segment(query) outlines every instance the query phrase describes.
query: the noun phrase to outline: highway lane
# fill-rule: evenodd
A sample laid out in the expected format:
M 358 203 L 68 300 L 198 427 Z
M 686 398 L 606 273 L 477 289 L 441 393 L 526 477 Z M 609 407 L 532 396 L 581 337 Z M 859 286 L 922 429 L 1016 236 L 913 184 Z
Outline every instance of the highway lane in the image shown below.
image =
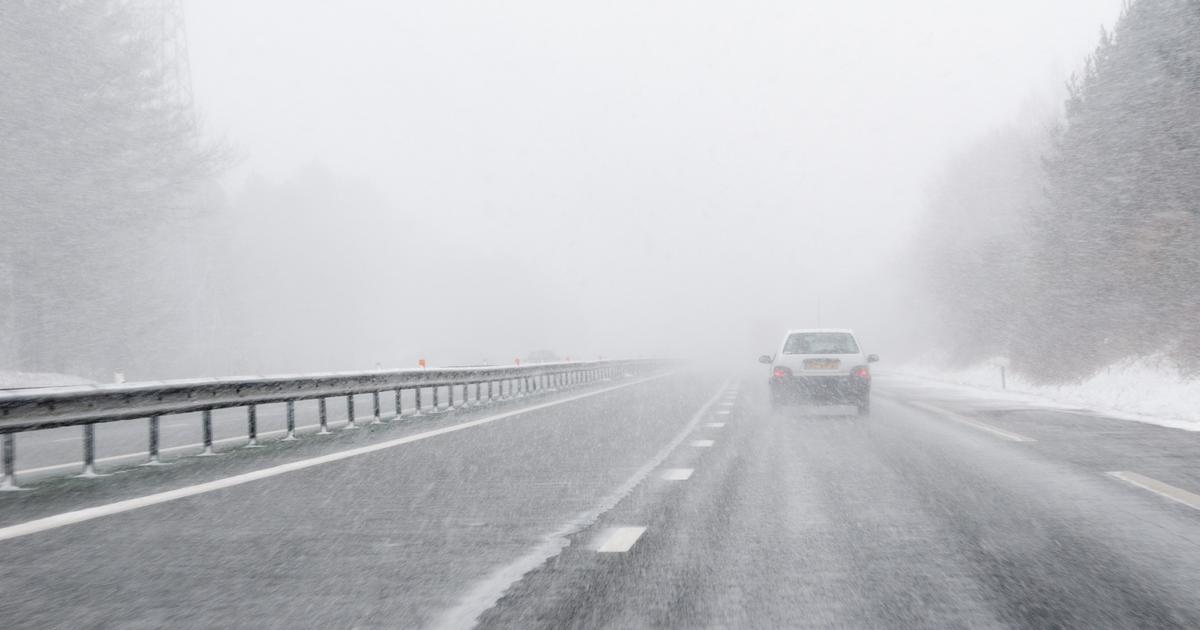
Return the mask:
M 591 394 L 595 395 L 344 460 L 0 542 L 0 611 L 8 627 L 350 627 L 417 627 L 459 604 L 471 587 L 545 542 L 546 538 L 601 505 L 689 424 L 699 403 L 716 389 L 712 378 L 616 382 L 508 406 L 511 410 Z M 99 480 L 59 480 L 27 492 L 0 496 L 0 528 L 72 509 L 127 500 L 155 490 L 193 486 L 226 476 L 347 449 L 316 438 L 256 451 L 240 451 L 212 460 L 197 459 L 164 469 L 141 469 Z M 409 435 L 488 418 L 489 410 L 424 420 L 428 424 L 398 430 Z M 359 446 L 380 440 L 361 431 L 334 438 Z
M 852 408 L 768 410 L 757 374 L 723 387 L 721 375 L 684 374 L 601 392 L 593 387 L 560 395 L 587 397 L 360 455 L 0 542 L 0 615 L 9 627 L 466 627 L 477 621 L 482 627 L 1200 627 L 1200 502 L 1189 506 L 1189 491 L 1200 494 L 1200 434 L 1068 412 L 979 402 L 880 380 L 872 417 L 848 415 Z M 382 429 L 281 445 L 89 481 L 67 480 L 0 497 L 0 528 L 66 511 L 197 484 L 485 419 L 494 411 L 478 410 Z
M 682 452 L 670 466 L 695 468 L 688 480 L 647 485 L 594 527 L 577 535 L 561 556 L 527 576 L 483 617 L 482 627 L 1046 627 L 1101 628 L 1200 627 L 1200 512 L 1107 476 L 1113 466 L 1133 466 L 1176 481 L 1194 478 L 1197 459 L 1180 466 L 1179 455 L 1197 449 L 1195 434 L 1058 412 L 1021 410 L 1037 417 L 1019 423 L 934 413 L 905 403 L 930 391 L 886 392 L 904 397 L 879 397 L 870 420 L 811 409 L 772 414 L 762 403 L 762 391 L 740 402 L 724 427 L 698 432 L 715 443 L 702 453 Z M 646 528 L 626 554 L 597 553 L 615 531 L 630 527 Z M 1087 442 L 1104 443 L 1110 429 L 1139 439 L 1089 450 Z M 1175 475 L 1148 463 L 1176 457 Z M 993 416 L 1019 413 L 989 410 Z

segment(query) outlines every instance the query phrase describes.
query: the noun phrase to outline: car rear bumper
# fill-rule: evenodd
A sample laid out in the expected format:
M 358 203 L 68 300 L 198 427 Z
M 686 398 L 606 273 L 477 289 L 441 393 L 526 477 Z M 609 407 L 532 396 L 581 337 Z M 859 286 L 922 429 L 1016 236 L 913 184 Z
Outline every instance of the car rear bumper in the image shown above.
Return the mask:
M 771 391 L 776 400 L 797 399 L 850 402 L 859 401 L 870 394 L 870 379 L 844 375 L 837 376 L 802 376 L 772 377 L 770 383 Z

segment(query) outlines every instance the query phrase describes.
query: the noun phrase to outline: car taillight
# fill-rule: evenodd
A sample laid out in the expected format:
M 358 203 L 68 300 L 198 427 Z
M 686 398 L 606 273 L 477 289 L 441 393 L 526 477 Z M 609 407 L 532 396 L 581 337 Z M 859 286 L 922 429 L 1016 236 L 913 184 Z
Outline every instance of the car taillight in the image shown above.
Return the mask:
M 869 379 L 871 377 L 869 369 L 867 366 L 860 366 L 853 369 L 851 373 L 854 377 L 865 379 Z
M 783 378 L 791 376 L 793 374 L 789 368 L 780 366 L 774 368 L 773 374 L 775 378 Z

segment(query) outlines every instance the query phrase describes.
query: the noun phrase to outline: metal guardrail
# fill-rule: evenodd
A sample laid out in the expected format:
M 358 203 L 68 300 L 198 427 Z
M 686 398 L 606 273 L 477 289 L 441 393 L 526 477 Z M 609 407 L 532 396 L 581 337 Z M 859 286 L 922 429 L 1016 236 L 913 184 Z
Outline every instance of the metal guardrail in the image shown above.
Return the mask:
M 95 424 L 136 418 L 148 418 L 148 463 L 159 463 L 159 421 L 163 415 L 199 412 L 203 436 L 203 454 L 213 454 L 212 410 L 244 406 L 247 410 L 247 446 L 258 446 L 257 404 L 286 403 L 286 439 L 296 439 L 295 402 L 305 400 L 318 400 L 319 434 L 328 434 L 327 398 L 346 398 L 348 429 L 356 428 L 354 395 L 372 394 L 373 423 L 382 422 L 381 394 L 394 392 L 394 419 L 404 415 L 401 405 L 403 391 L 410 390 L 415 393 L 414 416 L 429 411 L 442 412 L 455 409 L 455 391 L 461 387 L 460 407 L 484 404 L 659 368 L 665 362 L 652 359 L 538 364 L 521 366 L 424 369 L 238 378 L 220 378 L 0 391 L 0 433 L 3 467 L 0 488 L 15 488 L 15 433 L 68 426 L 83 427 L 83 476 L 95 476 Z M 422 391 L 431 392 L 431 407 L 422 405 Z M 443 407 L 438 398 L 444 388 L 448 405 Z M 474 404 L 469 394 L 474 387 Z

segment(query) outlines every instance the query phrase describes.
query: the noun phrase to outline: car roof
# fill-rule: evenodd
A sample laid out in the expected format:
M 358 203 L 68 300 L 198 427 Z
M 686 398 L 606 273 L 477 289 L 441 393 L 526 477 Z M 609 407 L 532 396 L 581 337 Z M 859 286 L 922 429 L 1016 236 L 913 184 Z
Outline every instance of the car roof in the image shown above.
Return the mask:
M 803 329 L 789 329 L 786 334 L 789 335 L 797 333 L 847 333 L 853 335 L 853 329 L 835 328 L 805 328 Z

